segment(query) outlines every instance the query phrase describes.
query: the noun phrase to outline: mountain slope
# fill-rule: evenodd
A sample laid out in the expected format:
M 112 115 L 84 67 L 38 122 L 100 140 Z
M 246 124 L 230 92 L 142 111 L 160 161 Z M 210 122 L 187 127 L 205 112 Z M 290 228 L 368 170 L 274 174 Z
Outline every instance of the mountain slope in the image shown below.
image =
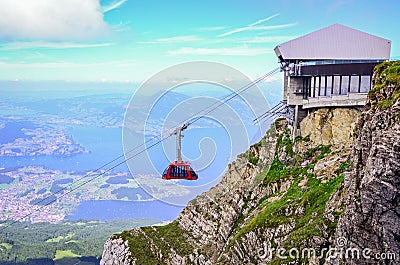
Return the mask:
M 280 264 L 297 263 L 322 264 L 359 263 L 355 260 L 343 258 L 337 252 L 339 247 L 370 247 L 375 251 L 399 251 L 398 219 L 399 213 L 399 178 L 400 152 L 399 143 L 400 121 L 398 79 L 398 62 L 379 67 L 375 79 L 375 86 L 363 112 L 346 109 L 321 109 L 311 113 L 302 123 L 303 137 L 298 137 L 292 141 L 285 120 L 277 120 L 264 138 L 231 164 L 218 185 L 190 202 L 175 221 L 165 226 L 140 228 L 115 235 L 106 242 L 101 264 Z M 338 239 L 344 239 L 350 243 L 346 245 Z M 385 262 L 396 264 L 397 259 Z M 382 226 L 381 219 L 387 227 Z M 360 116 L 360 121 L 355 125 Z

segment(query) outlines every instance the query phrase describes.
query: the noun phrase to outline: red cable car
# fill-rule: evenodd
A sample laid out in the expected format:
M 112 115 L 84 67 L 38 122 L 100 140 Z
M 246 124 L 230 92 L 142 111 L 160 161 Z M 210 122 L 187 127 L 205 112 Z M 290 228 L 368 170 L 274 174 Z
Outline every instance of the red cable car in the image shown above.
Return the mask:
M 162 179 L 168 180 L 173 179 L 196 180 L 199 178 L 197 174 L 190 166 L 189 162 L 185 161 L 182 161 L 181 148 L 181 139 L 182 135 L 181 132 L 187 128 L 189 124 L 184 124 L 183 126 L 176 129 L 173 134 L 175 134 L 177 138 L 176 142 L 177 150 L 177 160 L 170 164 L 164 171 L 162 177 Z
M 188 162 L 182 162 L 184 161 L 179 162 L 175 161 L 175 162 L 170 164 L 164 171 L 163 176 L 162 174 L 162 179 L 168 180 L 171 179 L 178 179 L 193 180 L 197 180 L 198 176 L 195 172 L 190 166 Z

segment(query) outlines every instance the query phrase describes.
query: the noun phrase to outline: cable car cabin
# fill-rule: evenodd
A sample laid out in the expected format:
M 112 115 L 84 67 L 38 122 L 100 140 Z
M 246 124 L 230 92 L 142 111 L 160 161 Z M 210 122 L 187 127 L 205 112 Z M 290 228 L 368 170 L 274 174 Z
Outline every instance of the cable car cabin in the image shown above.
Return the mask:
M 176 179 L 193 180 L 197 180 L 198 176 L 196 172 L 191 168 L 188 162 L 177 162 L 170 164 L 164 171 L 162 177 L 162 179 L 168 180 L 171 179 Z
M 177 136 L 176 138 L 177 156 L 177 160 L 169 165 L 164 171 L 162 177 L 162 179 L 168 180 L 173 179 L 196 180 L 198 179 L 198 176 L 194 170 L 190 167 L 189 162 L 183 161 L 182 160 L 181 147 L 181 143 L 182 131 L 186 129 L 189 125 L 190 124 L 185 124 L 180 127 L 175 129 L 175 131 L 170 135 L 174 134 Z

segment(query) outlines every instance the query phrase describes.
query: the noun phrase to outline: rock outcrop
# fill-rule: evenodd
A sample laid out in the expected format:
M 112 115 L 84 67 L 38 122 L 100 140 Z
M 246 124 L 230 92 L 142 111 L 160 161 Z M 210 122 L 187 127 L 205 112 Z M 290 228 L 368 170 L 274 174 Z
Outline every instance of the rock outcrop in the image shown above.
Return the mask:
M 108 265 L 119 264 L 123 265 L 127 265 L 132 264 L 133 260 L 132 258 L 131 260 L 131 255 L 130 250 L 126 241 L 120 238 L 114 238 L 116 239 L 111 239 L 106 242 L 104 246 L 103 256 L 102 257 L 101 264 Z
M 348 264 L 399 264 L 400 244 L 400 118 L 400 62 L 388 68 L 391 64 L 383 65 L 375 74 L 376 87 L 370 94 L 370 98 L 367 103 L 358 125 L 352 151 L 351 172 L 345 176 L 346 210 L 337 227 L 336 238 L 343 240 L 343 250 L 352 248 L 358 250 L 358 255 L 346 255 L 338 256 L 337 259 L 332 259 L 332 263 L 339 264 L 340 262 Z M 398 79 L 388 81 L 390 74 Z M 391 68 L 397 65 L 394 74 Z
M 352 109 L 321 109 L 310 114 L 302 123 L 302 136 L 291 139 L 286 120 L 277 120 L 265 137 L 232 163 L 218 185 L 190 202 L 175 221 L 165 226 L 138 228 L 115 235 L 106 242 L 101 264 L 303 264 L 399 264 L 399 235 L 400 135 L 400 89 L 400 72 L 394 75 L 383 66 L 375 78 L 375 87 L 363 112 Z M 354 259 L 345 255 L 350 251 L 370 249 L 370 254 L 383 253 L 395 253 L 395 257 L 383 259 Z M 395 76 L 398 83 L 391 80 L 387 84 L 387 78 Z
M 336 148 L 340 148 L 344 146 L 347 148 L 351 147 L 352 141 L 352 137 L 357 122 L 357 118 L 359 117 L 361 110 L 354 108 L 322 108 L 311 113 L 305 118 L 300 123 L 302 137 L 309 135 L 311 141 L 316 145 L 322 144 L 323 145 L 331 145 Z

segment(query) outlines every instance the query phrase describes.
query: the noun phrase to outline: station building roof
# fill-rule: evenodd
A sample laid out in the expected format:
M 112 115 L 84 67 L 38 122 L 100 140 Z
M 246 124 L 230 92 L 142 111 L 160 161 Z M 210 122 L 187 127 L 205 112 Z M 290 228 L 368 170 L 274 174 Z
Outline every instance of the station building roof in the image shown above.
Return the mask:
M 390 60 L 391 41 L 386 39 L 363 32 L 340 24 L 334 24 L 276 46 L 274 50 L 280 61 L 289 61 L 296 60 L 307 61 L 330 60 Z

